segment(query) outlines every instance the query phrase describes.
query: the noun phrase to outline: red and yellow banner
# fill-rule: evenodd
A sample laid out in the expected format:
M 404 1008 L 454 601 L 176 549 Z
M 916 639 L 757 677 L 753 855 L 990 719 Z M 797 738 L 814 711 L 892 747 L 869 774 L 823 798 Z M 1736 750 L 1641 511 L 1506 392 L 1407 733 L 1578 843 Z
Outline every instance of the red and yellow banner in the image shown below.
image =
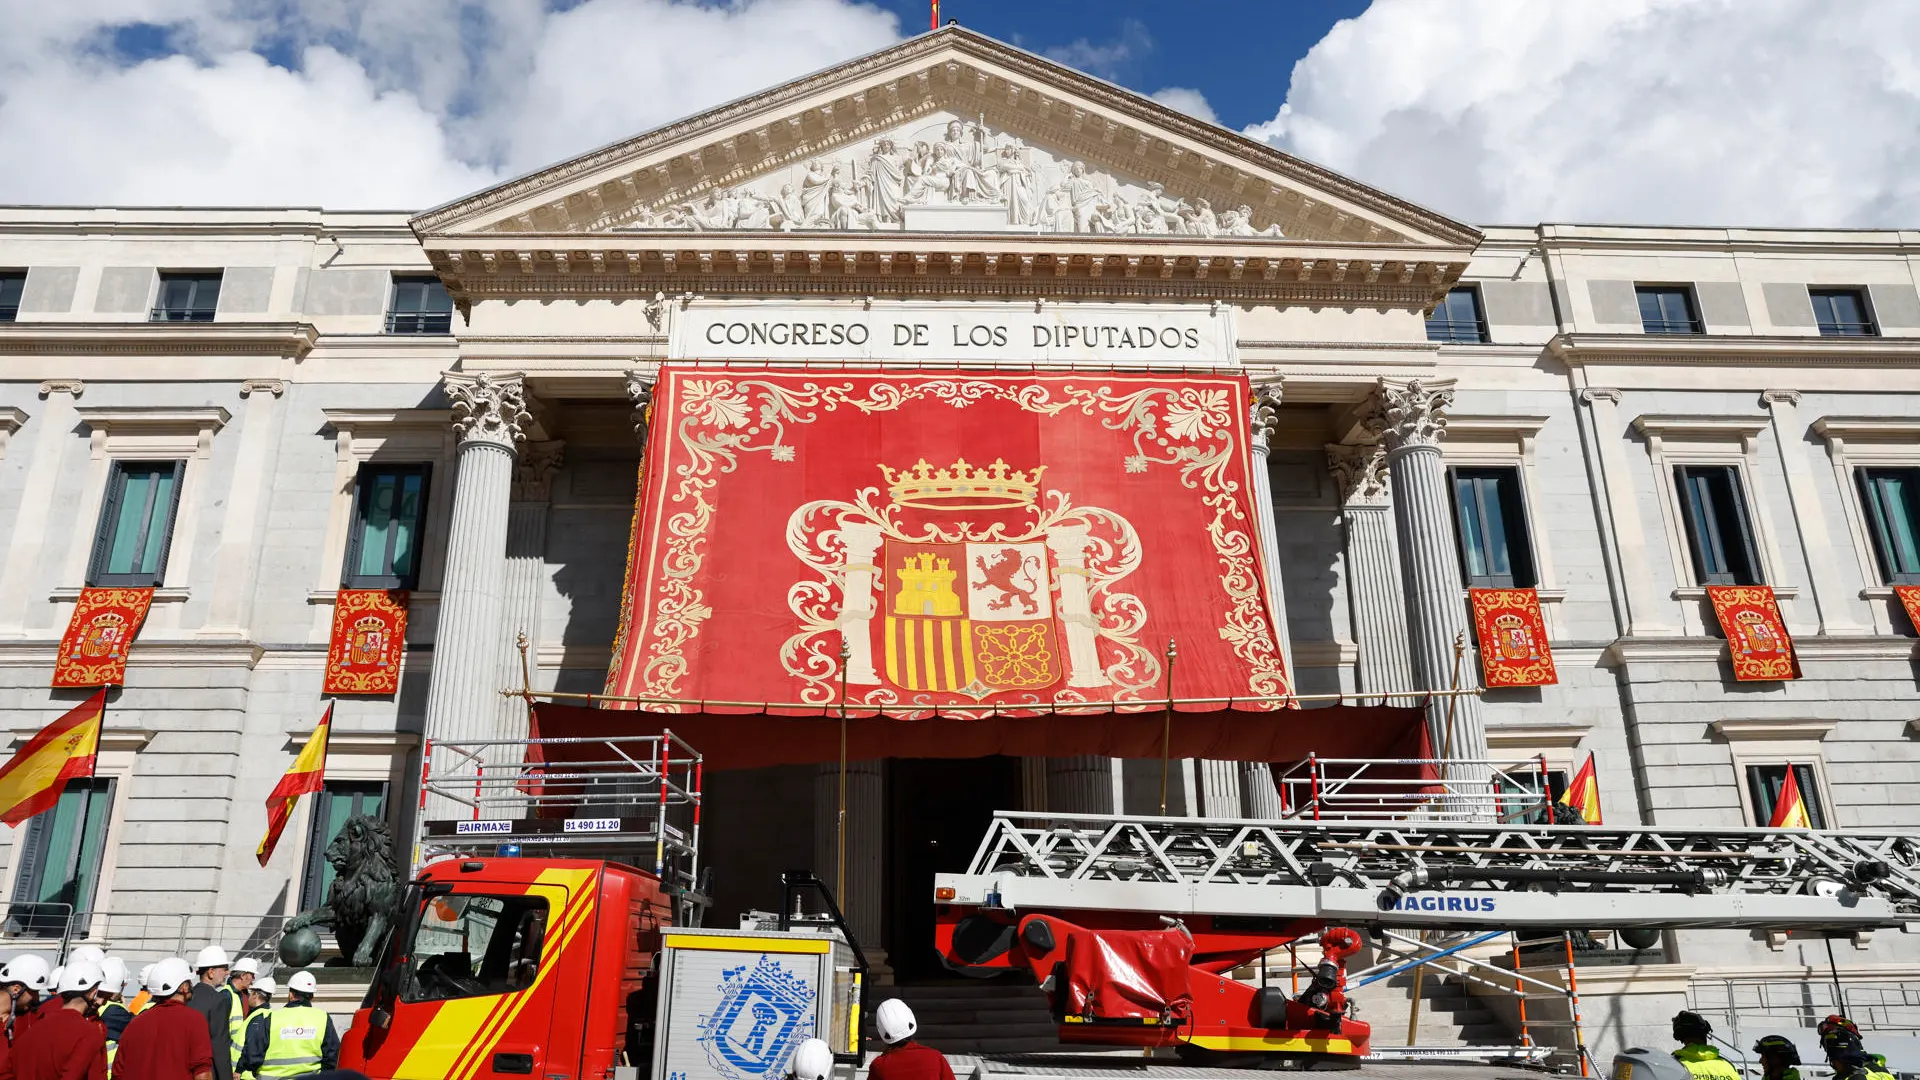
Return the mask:
M 51 686 L 55 688 L 85 688 L 124 684 L 128 650 L 146 616 L 154 594 L 154 588 L 83 588 L 59 648 Z
M 53 807 L 69 780 L 93 776 L 100 733 L 103 725 L 106 691 L 104 687 L 78 706 L 74 707 L 36 734 L 0 769 L 0 821 L 13 828 L 37 814 Z
M 1895 585 L 1894 592 L 1915 630 L 1920 632 L 1920 585 Z
M 1603 821 L 1597 784 L 1594 755 L 1590 752 L 1586 760 L 1574 776 L 1559 801 L 1578 811 L 1588 825 L 1602 825 Z
M 1797 779 L 1795 767 L 1789 762 L 1786 768 L 1782 787 L 1776 800 L 1769 822 L 1769 828 L 1813 828 L 1805 799 Z
M 268 829 L 256 852 L 257 861 L 263 867 L 267 865 L 301 795 L 318 793 L 324 790 L 324 776 L 333 705 L 330 701 L 321 720 L 306 742 L 290 768 L 276 784 L 266 800 Z
M 387 695 L 397 691 L 399 670 L 404 648 L 409 594 L 402 590 L 342 590 L 337 593 L 322 694 Z
M 1489 688 L 1543 686 L 1557 683 L 1557 676 L 1537 595 L 1533 589 L 1476 589 L 1468 590 L 1482 664 L 1485 685 Z
M 668 368 L 655 391 L 620 631 L 606 689 L 613 695 L 674 699 L 648 708 L 822 714 L 839 702 L 844 644 L 846 702 L 903 715 L 961 706 L 1015 715 L 1052 702 L 1160 708 L 1168 697 L 1167 642 L 1178 646 L 1172 695 L 1190 709 L 1271 708 L 1291 689 L 1273 630 L 1252 498 L 1247 379 L 1229 375 L 1003 374 Z
M 1797 679 L 1800 675 L 1790 636 L 1785 628 L 1772 589 L 1766 586 L 1707 586 L 1706 591 L 1728 643 L 1737 681 L 1776 681 Z

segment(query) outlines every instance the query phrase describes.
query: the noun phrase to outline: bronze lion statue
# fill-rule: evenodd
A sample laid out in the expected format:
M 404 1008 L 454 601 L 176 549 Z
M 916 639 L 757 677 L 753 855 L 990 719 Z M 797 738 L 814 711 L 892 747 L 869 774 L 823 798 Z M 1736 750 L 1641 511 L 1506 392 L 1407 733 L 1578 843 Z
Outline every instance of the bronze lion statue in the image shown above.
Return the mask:
M 322 907 L 298 914 L 287 924 L 286 934 L 314 924 L 330 925 L 341 956 L 329 964 L 363 967 L 371 966 L 392 927 L 393 914 L 400 898 L 400 884 L 393 858 L 391 835 L 385 823 L 365 815 L 356 815 L 348 819 L 325 853 L 336 874 Z

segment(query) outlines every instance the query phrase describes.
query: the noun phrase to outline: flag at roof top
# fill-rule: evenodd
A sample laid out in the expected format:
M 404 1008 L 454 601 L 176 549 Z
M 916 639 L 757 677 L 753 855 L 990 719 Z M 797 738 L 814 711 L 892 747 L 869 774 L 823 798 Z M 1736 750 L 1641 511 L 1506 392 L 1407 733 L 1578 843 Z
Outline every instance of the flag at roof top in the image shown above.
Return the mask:
M 1267 574 L 1253 510 L 1248 381 L 1240 375 L 1003 374 L 667 368 L 655 390 L 621 622 L 607 693 L 664 700 L 642 708 L 824 715 L 835 710 L 845 649 L 845 701 L 899 715 L 930 715 L 933 708 L 1020 713 L 1059 703 L 1159 709 L 1169 697 L 1167 642 L 1176 642 L 1171 693 L 1183 709 L 1272 708 L 1291 690 L 1269 613 Z

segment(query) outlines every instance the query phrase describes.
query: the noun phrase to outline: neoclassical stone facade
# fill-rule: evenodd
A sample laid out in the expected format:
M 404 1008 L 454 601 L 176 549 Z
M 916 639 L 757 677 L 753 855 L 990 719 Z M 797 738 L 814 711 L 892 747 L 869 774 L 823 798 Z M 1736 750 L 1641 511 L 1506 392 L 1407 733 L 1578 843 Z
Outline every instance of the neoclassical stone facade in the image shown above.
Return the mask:
M 316 720 L 334 591 L 363 578 L 373 542 L 413 596 L 400 693 L 340 701 L 329 779 L 411 837 L 424 740 L 520 737 L 521 635 L 536 689 L 599 691 L 615 635 L 646 405 L 662 363 L 1244 369 L 1257 391 L 1246 418 L 1268 481 L 1253 492 L 1285 654 L 1303 693 L 1444 689 L 1469 622 L 1463 589 L 1476 581 L 1534 587 L 1542 602 L 1560 682 L 1460 701 L 1448 749 L 1465 760 L 1540 758 L 1562 776 L 1594 753 L 1608 822 L 1732 826 L 1755 822 L 1768 775 L 1803 767 L 1831 826 L 1920 826 L 1915 636 L 1891 589 L 1909 578 L 1891 488 L 1920 466 L 1920 245 L 1906 232 L 1568 226 L 1472 228 L 953 27 L 416 216 L 301 210 L 0 209 L 0 274 L 24 272 L 17 312 L 0 326 L 0 696 L 18 739 L 76 700 L 47 689 L 55 645 L 135 466 L 181 461 L 153 609 L 110 706 L 98 850 L 52 852 L 48 835 L 15 830 L 0 879 L 15 907 L 78 897 L 93 937 L 154 950 L 214 934 L 236 945 L 298 906 L 319 872 L 306 810 L 265 869 L 254 862 L 265 794 Z M 838 771 L 807 765 L 710 776 L 708 849 L 720 918 L 776 901 L 776 873 L 809 852 L 824 870 L 837 852 Z M 848 909 L 859 932 L 911 966 L 904 824 L 926 808 L 907 764 L 863 761 L 850 772 Z M 1667 941 L 1651 997 L 1713 1009 L 1738 979 L 1822 979 L 1826 942 L 1693 932 Z M 1004 805 L 1099 812 L 1156 810 L 1159 764 L 1084 757 L 981 763 L 971 783 Z M 1775 587 L 1804 672 L 1796 682 L 1735 685 L 1702 586 L 1739 576 Z M 1171 811 L 1227 815 L 1278 811 L 1267 766 L 1178 762 Z M 1835 943 L 1842 972 L 1864 987 L 1920 978 L 1920 952 L 1894 934 Z M 1460 484 L 1490 484 L 1506 571 L 1474 564 Z M 407 537 L 368 522 L 373 476 L 418 500 Z M 220 277 L 218 303 L 174 319 L 166 284 L 189 272 Z M 1726 553 L 1701 555 L 1700 506 L 1728 517 Z M 452 310 L 423 320 L 399 298 L 443 288 Z M 1122 337 L 1143 321 L 1174 336 Z M 78 882 L 46 861 L 74 855 Z

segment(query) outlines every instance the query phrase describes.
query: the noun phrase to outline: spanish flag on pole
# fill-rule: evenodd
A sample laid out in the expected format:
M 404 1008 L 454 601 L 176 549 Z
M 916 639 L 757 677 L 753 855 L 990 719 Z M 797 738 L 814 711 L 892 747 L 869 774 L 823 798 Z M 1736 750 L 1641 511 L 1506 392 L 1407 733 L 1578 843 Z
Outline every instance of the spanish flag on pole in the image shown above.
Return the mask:
M 36 734 L 0 769 L 0 821 L 13 828 L 54 806 L 69 780 L 93 777 L 100 733 L 103 724 L 106 691 L 104 687 Z
M 333 702 L 329 702 L 325 713 L 291 767 L 278 782 L 266 800 L 268 829 L 256 852 L 258 862 L 263 867 L 268 863 L 300 796 L 322 792 Z
M 1569 784 L 1559 801 L 1577 810 L 1588 825 L 1603 825 L 1595 770 L 1594 755 L 1590 752 L 1588 757 Z
M 1808 829 L 1812 827 L 1807 806 L 1796 777 L 1795 767 L 1790 763 L 1786 769 L 1784 781 L 1775 803 L 1769 824 L 1770 828 L 1787 828 Z

